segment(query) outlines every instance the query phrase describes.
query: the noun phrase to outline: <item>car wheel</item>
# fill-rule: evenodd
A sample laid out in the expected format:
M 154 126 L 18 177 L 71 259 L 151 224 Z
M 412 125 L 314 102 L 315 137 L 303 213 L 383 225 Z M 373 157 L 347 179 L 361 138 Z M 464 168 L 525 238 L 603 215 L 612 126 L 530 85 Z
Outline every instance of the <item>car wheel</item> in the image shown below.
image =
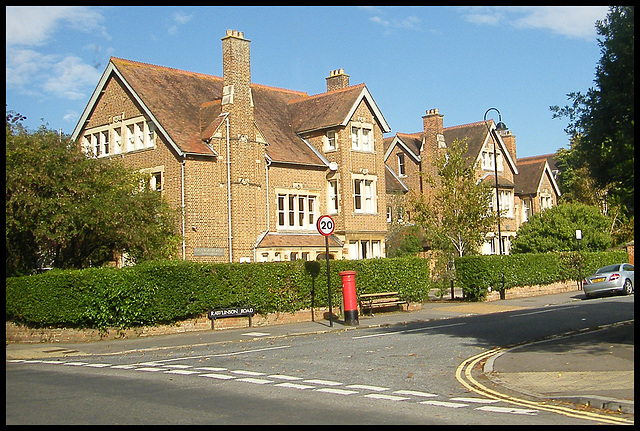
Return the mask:
M 626 279 L 623 288 L 623 294 L 628 295 L 632 293 L 633 291 L 633 287 L 632 283 L 630 279 Z

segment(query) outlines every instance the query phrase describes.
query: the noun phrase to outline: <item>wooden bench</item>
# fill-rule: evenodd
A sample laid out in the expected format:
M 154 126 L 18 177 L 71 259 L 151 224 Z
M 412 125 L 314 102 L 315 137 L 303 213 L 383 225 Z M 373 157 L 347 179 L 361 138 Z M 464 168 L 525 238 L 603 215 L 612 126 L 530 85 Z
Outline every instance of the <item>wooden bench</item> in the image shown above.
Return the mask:
M 407 312 L 408 310 L 408 302 L 400 300 L 398 296 L 398 292 L 382 292 L 378 293 L 364 294 L 359 295 L 360 314 L 364 316 L 364 310 L 365 308 L 369 310 L 369 315 L 373 317 L 373 308 L 387 308 L 387 307 L 407 305 Z
M 253 326 L 252 325 L 252 317 L 255 313 L 255 312 L 253 307 L 239 307 L 235 308 L 219 309 L 209 310 L 207 317 L 211 320 L 211 329 L 214 329 L 214 324 L 216 319 L 230 317 L 249 317 L 249 327 Z

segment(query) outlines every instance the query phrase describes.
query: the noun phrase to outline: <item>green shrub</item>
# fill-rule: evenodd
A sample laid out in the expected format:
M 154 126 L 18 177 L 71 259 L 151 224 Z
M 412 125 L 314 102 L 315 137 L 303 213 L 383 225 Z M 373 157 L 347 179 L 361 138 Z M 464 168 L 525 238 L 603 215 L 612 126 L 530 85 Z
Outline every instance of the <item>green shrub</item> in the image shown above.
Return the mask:
M 466 299 L 473 301 L 480 301 L 485 299 L 489 289 L 494 290 L 508 289 L 517 286 L 542 285 L 581 279 L 593 273 L 597 268 L 618 262 L 628 261 L 628 253 L 623 250 L 606 252 L 572 252 L 528 254 L 524 253 L 500 256 L 496 255 L 486 256 L 466 256 L 455 259 L 456 284 L 462 288 Z
M 94 268 L 79 270 L 54 270 L 40 275 L 6 278 L 6 319 L 35 327 L 49 326 L 86 328 L 127 327 L 168 323 L 203 315 L 208 309 L 247 306 L 253 306 L 258 313 L 293 312 L 301 309 L 328 305 L 326 262 L 322 261 L 316 263 L 299 261 L 292 262 L 215 264 L 165 260 L 144 262 L 134 266 L 121 269 L 111 268 Z M 340 304 L 342 296 L 340 271 L 356 270 L 356 288 L 359 293 L 397 290 L 404 300 L 420 302 L 427 299 L 429 290 L 428 263 L 419 257 L 390 259 L 376 259 L 360 261 L 330 261 L 330 278 L 333 304 Z

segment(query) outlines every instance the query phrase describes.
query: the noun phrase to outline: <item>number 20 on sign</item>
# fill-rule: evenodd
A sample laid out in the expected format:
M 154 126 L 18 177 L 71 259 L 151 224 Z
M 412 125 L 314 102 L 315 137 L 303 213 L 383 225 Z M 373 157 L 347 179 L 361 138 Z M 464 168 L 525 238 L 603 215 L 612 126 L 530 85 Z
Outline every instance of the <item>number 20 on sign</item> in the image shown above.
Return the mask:
M 318 219 L 317 224 L 317 228 L 320 234 L 325 236 L 329 236 L 333 233 L 335 228 L 335 224 L 332 218 L 327 215 L 323 215 Z

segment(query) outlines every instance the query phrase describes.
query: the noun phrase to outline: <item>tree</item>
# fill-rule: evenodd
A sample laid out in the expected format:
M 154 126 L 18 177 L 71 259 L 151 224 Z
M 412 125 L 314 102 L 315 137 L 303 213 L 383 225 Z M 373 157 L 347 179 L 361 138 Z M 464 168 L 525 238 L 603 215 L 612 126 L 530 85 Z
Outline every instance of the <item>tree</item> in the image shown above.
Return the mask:
M 634 209 L 634 6 L 615 6 L 610 8 L 605 20 L 596 22 L 597 31 L 604 39 L 597 39 L 601 49 L 602 56 L 596 68 L 595 88 L 590 88 L 587 93 L 573 92 L 567 95 L 572 104 L 564 107 L 551 106 L 554 118 L 565 117 L 569 118 L 569 126 L 565 129 L 571 137 L 579 137 L 571 150 L 577 153 L 576 161 L 588 167 L 588 171 L 595 181 L 597 186 L 608 190 L 609 195 L 633 216 Z
M 29 273 L 38 267 L 75 268 L 101 265 L 124 252 L 133 260 L 167 257 L 175 250 L 177 237 L 174 233 L 174 213 L 162 199 L 160 193 L 150 189 L 148 176 L 124 167 L 119 159 L 95 159 L 86 157 L 77 143 L 70 142 L 68 138 L 42 126 L 36 132 L 30 133 L 17 121 L 14 113 L 8 111 L 6 126 L 6 271 L 9 276 Z
M 582 230 L 582 239 L 580 245 L 582 251 L 603 251 L 613 246 L 612 231 L 612 219 L 602 214 L 598 207 L 577 203 L 564 203 L 556 206 L 534 215 L 526 222 L 520 226 L 516 236 L 512 242 L 511 253 L 536 253 L 574 251 L 577 249 L 576 230 Z
M 424 228 L 432 248 L 448 252 L 460 256 L 475 253 L 484 242 L 486 233 L 492 231 L 496 221 L 494 214 L 489 209 L 492 193 L 492 187 L 484 182 L 477 182 L 475 178 L 475 167 L 470 159 L 465 157 L 467 149 L 466 140 L 457 139 L 448 146 L 446 151 L 435 157 L 434 164 L 437 170 L 437 178 L 426 178 L 434 188 L 433 193 L 428 197 L 423 194 L 414 192 L 409 196 L 413 221 Z

